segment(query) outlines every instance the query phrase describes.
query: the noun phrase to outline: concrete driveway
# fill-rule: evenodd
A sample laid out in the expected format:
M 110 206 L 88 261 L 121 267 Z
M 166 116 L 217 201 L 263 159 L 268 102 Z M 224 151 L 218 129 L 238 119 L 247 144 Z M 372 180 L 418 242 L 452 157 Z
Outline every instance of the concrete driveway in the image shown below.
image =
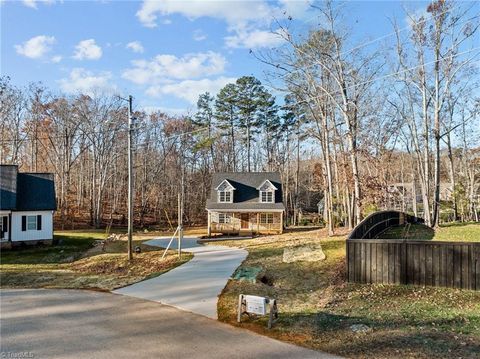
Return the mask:
M 77 359 L 90 358 L 110 359 L 137 358 L 194 358 L 201 359 L 224 358 L 273 358 L 277 359 L 298 358 L 335 358 L 332 356 L 281 342 L 190 313 L 149 301 L 108 293 L 74 290 L 54 290 L 44 289 L 10 290 L 0 290 L 1 305 L 0 310 L 1 327 L 0 340 L 2 357 L 6 357 L 41 358 L 73 358 Z
M 194 258 L 185 264 L 157 277 L 134 284 L 114 291 L 114 293 L 126 295 L 138 298 L 151 300 L 174 306 L 181 309 L 203 315 L 217 320 L 217 303 L 219 295 L 234 272 L 247 256 L 248 252 L 242 249 L 223 246 L 197 244 L 198 238 L 186 237 L 182 243 L 182 249 L 194 254 Z M 170 238 L 158 238 L 144 243 L 165 248 L 168 244 Z M 176 240 L 171 248 L 176 249 L 178 244 Z

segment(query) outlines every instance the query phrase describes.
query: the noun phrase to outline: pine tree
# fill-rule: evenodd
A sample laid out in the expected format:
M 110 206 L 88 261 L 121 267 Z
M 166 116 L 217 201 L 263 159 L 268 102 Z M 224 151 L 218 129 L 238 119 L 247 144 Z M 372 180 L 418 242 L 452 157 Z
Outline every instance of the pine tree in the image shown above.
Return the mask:
M 213 142 L 214 144 L 213 123 L 214 119 L 213 106 L 214 98 L 208 91 L 199 96 L 197 103 L 197 112 L 192 120 L 192 122 L 199 131 L 197 137 L 199 141 L 196 146 L 196 150 L 209 149 L 212 164 L 214 171 L 217 171 L 217 165 L 215 156 Z
M 257 114 L 261 101 L 261 97 L 265 90 L 264 89 L 259 80 L 252 76 L 245 76 L 240 78 L 236 81 L 237 97 L 237 103 L 239 115 L 239 126 L 244 132 L 244 139 L 246 146 L 247 165 L 246 168 L 249 173 L 251 170 L 251 151 L 252 143 L 256 134 L 258 134 L 258 119 Z
M 270 172 L 273 168 L 273 160 L 275 149 L 275 144 L 278 144 L 281 137 L 281 130 L 282 124 L 278 112 L 278 107 L 275 103 L 275 99 L 268 91 L 264 90 L 260 95 L 259 100 L 257 114 L 257 123 L 259 127 L 263 129 L 266 147 L 267 168 Z
M 220 90 L 215 101 L 215 117 L 219 128 L 228 133 L 226 134 L 229 138 L 229 148 L 228 156 L 229 170 L 236 171 L 237 167 L 236 144 L 235 145 L 236 138 L 235 131 L 238 124 L 238 109 L 236 105 L 237 97 L 237 90 L 235 84 L 228 84 Z

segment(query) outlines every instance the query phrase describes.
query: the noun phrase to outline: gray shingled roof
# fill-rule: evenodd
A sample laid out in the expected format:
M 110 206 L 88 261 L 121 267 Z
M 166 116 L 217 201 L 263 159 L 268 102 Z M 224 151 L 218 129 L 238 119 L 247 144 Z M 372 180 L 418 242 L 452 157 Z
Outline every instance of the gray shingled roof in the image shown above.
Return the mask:
M 32 210 L 55 210 L 56 206 L 54 180 L 53 174 L 49 173 L 18 173 L 17 166 L 0 165 L 0 182 L 1 196 L 0 209 L 5 210 L 27 211 Z
M 210 198 L 207 201 L 206 208 L 210 210 L 256 210 L 260 211 L 277 210 L 284 210 L 282 195 L 282 186 L 279 172 L 225 172 L 223 173 L 217 173 L 213 174 L 210 194 Z M 235 189 L 234 194 L 233 203 L 217 203 L 217 191 L 214 189 L 225 179 L 229 181 Z M 267 179 L 278 189 L 275 193 L 275 203 L 259 203 L 259 191 L 256 189 Z

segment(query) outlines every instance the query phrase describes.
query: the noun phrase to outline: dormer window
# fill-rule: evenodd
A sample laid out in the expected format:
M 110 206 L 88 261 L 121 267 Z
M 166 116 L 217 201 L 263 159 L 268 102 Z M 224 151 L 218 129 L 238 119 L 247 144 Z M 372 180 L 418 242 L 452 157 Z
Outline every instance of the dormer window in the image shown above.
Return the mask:
M 259 201 L 262 203 L 275 203 L 275 192 L 277 189 L 269 180 L 265 180 L 257 189 L 259 190 Z
M 274 199 L 274 192 L 272 191 L 261 191 L 260 194 L 260 198 L 261 196 L 260 202 L 265 203 L 272 203 L 274 202 L 273 197 Z
M 219 203 L 233 203 L 233 192 L 235 189 L 230 183 L 228 180 L 223 180 L 216 188 L 218 196 L 218 199 L 217 199 Z
M 218 194 L 218 202 L 224 203 L 228 203 L 232 202 L 231 199 L 231 195 L 232 195 L 231 191 L 219 191 Z

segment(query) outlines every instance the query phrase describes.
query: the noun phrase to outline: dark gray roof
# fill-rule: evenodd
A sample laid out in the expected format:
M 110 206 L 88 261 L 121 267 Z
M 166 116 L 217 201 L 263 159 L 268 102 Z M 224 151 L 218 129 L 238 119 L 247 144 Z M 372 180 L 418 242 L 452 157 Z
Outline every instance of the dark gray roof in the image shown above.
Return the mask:
M 56 206 L 54 180 L 53 174 L 49 173 L 18 173 L 17 166 L 12 166 L 0 165 L 1 198 L 0 209 L 7 210 L 27 211 L 32 210 L 55 210 Z
M 15 209 L 16 205 L 17 181 L 17 166 L 13 165 L 0 165 L 0 209 L 5 210 L 10 210 Z
M 282 186 L 279 172 L 224 172 L 213 174 L 210 195 L 210 197 L 207 201 L 206 208 L 211 210 L 284 210 L 282 195 Z M 228 180 L 235 189 L 233 199 L 233 203 L 217 203 L 217 192 L 215 188 L 225 179 Z M 278 189 L 275 193 L 275 203 L 259 203 L 259 192 L 257 189 L 267 179 Z
M 56 208 L 54 177 L 52 173 L 19 173 L 17 183 L 17 210 L 21 211 L 32 210 L 55 210 Z

